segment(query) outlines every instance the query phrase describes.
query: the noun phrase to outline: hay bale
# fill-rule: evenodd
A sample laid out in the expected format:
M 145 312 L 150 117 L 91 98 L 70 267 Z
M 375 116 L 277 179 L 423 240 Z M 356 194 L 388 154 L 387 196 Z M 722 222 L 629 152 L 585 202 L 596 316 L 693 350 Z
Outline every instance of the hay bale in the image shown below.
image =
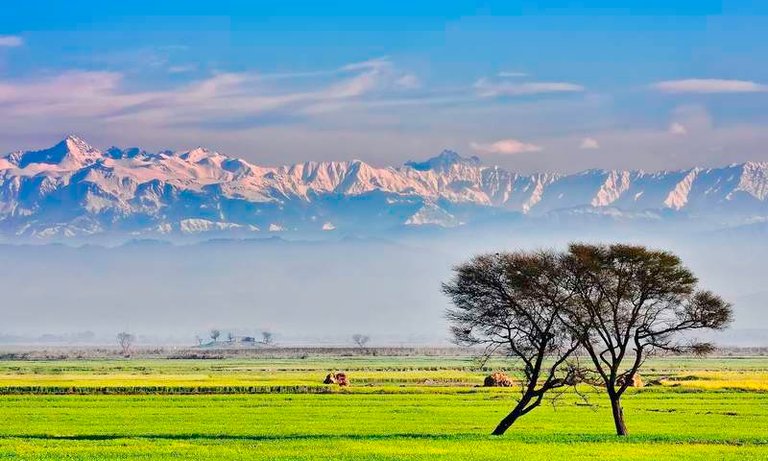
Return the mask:
M 484 380 L 484 387 L 510 387 L 513 385 L 513 381 L 504 373 L 499 372 L 495 372 L 487 376 Z
M 639 374 L 634 374 L 629 382 L 628 387 L 635 387 L 640 388 L 644 387 L 644 383 L 642 379 Z M 617 381 L 618 386 L 622 386 L 628 377 L 622 376 Z
M 342 372 L 330 372 L 325 378 L 323 382 L 325 384 L 336 384 L 340 386 L 348 386 L 349 382 L 346 374 Z

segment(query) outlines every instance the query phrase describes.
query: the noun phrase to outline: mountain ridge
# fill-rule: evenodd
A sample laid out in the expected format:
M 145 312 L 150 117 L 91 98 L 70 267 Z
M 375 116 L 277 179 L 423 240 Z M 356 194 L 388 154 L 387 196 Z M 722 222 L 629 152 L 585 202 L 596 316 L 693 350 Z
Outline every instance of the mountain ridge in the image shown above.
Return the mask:
M 360 160 L 316 162 L 312 161 L 275 167 L 260 166 L 201 147 L 179 152 L 164 151 L 152 153 L 137 148 L 97 150 L 80 137 L 69 136 L 49 149 L 12 152 L 0 158 L 0 234 L 7 239 L 54 239 L 113 234 L 147 236 L 183 234 L 282 232 L 362 232 L 406 226 L 460 226 L 482 217 L 507 213 L 533 217 L 588 208 L 593 214 L 675 213 L 716 220 L 731 226 L 768 217 L 768 162 L 748 162 L 717 168 L 696 168 L 657 172 L 593 169 L 572 174 L 550 173 L 521 174 L 482 164 L 477 157 L 466 158 L 449 149 L 426 161 L 412 161 L 398 167 L 376 167 Z

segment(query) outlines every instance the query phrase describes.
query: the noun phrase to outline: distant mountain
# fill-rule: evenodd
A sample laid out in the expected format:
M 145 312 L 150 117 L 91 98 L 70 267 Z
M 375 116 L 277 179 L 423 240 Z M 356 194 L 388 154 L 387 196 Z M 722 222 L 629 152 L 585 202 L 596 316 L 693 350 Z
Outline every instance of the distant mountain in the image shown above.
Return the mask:
M 706 220 L 724 228 L 768 221 L 768 163 L 749 162 L 720 168 L 648 173 L 641 171 L 592 170 L 568 175 L 549 173 L 521 175 L 448 151 L 423 162 L 408 162 L 402 167 L 377 168 L 360 161 L 310 162 L 278 167 L 263 167 L 202 148 L 187 151 L 150 153 L 137 148 L 98 150 L 74 135 L 46 150 L 13 152 L 0 158 L 0 234 L 7 240 L 55 240 L 98 236 L 164 238 L 187 235 L 235 234 L 240 235 L 351 233 L 356 235 L 412 226 L 453 227 L 501 216 L 529 218 L 585 219 Z

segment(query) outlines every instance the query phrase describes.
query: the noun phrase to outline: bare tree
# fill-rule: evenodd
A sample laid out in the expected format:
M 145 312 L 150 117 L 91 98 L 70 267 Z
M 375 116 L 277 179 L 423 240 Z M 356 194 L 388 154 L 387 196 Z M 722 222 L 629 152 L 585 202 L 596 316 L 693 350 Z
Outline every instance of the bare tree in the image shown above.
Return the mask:
M 216 329 L 211 329 L 209 333 L 209 336 L 215 344 L 217 341 L 221 334 L 220 330 Z
M 117 341 L 123 355 L 127 357 L 130 353 L 130 350 L 135 340 L 135 336 L 127 332 L 121 332 L 117 334 Z
M 698 329 L 722 329 L 730 322 L 732 315 L 731 305 L 718 296 L 708 291 L 697 291 L 697 279 L 678 257 L 668 252 L 650 250 L 641 246 L 571 244 L 565 263 L 575 293 L 574 302 L 570 303 L 563 320 L 571 332 L 576 336 L 593 363 L 595 370 L 610 399 L 617 435 L 627 435 L 621 399 L 646 357 L 656 350 L 705 352 L 714 348 L 710 344 L 683 340 L 680 333 Z
M 261 332 L 262 338 L 262 344 L 269 346 L 274 344 L 274 338 L 272 333 L 268 331 L 263 331 Z
M 575 384 L 580 374 L 574 364 L 568 360 L 579 344 L 568 334 L 560 321 L 564 305 L 570 301 L 573 293 L 567 289 L 567 275 L 562 269 L 562 255 L 546 252 L 527 253 L 519 252 L 491 255 L 482 255 L 456 267 L 453 279 L 443 285 L 443 292 L 452 300 L 454 307 L 448 310 L 447 314 L 456 342 L 462 345 L 483 347 L 482 359 L 486 360 L 496 353 L 512 359 L 521 379 L 521 394 L 518 403 L 493 431 L 493 435 L 501 435 L 520 417 L 525 415 L 540 405 L 546 393 L 554 389 Z
M 234 342 L 234 340 L 235 338 L 233 333 L 232 332 L 228 332 L 227 335 L 227 341 L 230 343 Z
M 360 334 L 354 334 L 352 337 L 353 342 L 361 349 L 365 348 L 369 341 L 370 341 L 370 337 L 366 335 Z

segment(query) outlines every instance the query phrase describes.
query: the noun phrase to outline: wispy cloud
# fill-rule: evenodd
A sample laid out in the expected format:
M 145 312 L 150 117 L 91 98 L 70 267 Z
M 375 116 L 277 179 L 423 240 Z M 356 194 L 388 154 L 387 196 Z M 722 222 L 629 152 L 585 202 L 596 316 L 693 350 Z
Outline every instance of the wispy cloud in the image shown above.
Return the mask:
M 580 141 L 579 148 L 583 150 L 592 150 L 599 149 L 600 145 L 598 141 L 594 138 L 590 137 L 585 137 Z
M 0 35 L 0 47 L 17 47 L 22 46 L 24 42 L 22 37 L 13 35 Z
M 198 69 L 198 66 L 195 64 L 187 64 L 185 65 L 177 65 L 169 66 L 167 70 L 169 72 L 167 73 L 176 74 L 192 72 Z
M 666 93 L 702 93 L 706 94 L 725 93 L 747 93 L 764 92 L 768 91 L 768 86 L 751 81 L 739 80 L 711 79 L 684 79 L 680 80 L 673 80 L 658 82 L 652 85 L 653 89 Z
M 495 154 L 512 155 L 516 154 L 542 151 L 541 147 L 537 145 L 523 142 L 515 139 L 504 139 L 491 143 L 478 143 L 474 142 L 470 143 L 470 148 L 474 151 L 480 154 Z
M 97 72 L 69 71 L 49 78 L 26 81 L 0 81 L 0 107 L 5 114 L 15 117 L 34 116 L 64 116 L 68 113 L 75 118 L 102 115 L 150 100 L 154 95 L 147 93 L 127 94 L 118 92 L 123 75 L 112 72 Z
M 346 65 L 320 79 L 296 82 L 270 79 L 256 72 L 231 73 L 223 72 L 173 87 L 155 91 L 130 91 L 125 84 L 126 75 L 119 72 L 70 71 L 46 78 L 0 81 L 0 108 L 6 116 L 36 118 L 52 118 L 116 120 L 158 125 L 208 124 L 216 121 L 222 129 L 229 120 L 235 126 L 243 126 L 245 120 L 252 119 L 255 123 L 266 118 L 290 120 L 316 113 L 340 110 L 344 104 L 375 99 L 386 99 L 418 85 L 418 78 L 397 69 L 385 57 L 373 60 Z M 186 72 L 194 69 L 180 68 L 176 72 Z
M 399 78 L 395 81 L 396 85 L 405 89 L 413 89 L 421 87 L 421 81 L 416 75 L 412 74 L 406 74 Z
M 387 56 L 383 56 L 385 57 L 381 57 L 345 65 L 341 67 L 341 70 L 348 71 L 373 70 L 381 70 L 387 68 L 391 68 L 393 65 Z
M 528 74 L 524 72 L 512 71 L 501 71 L 496 74 L 496 76 L 502 78 L 517 78 L 524 77 L 528 76 Z
M 558 93 L 571 93 L 584 91 L 584 87 L 577 84 L 566 82 L 522 82 L 496 81 L 485 78 L 481 78 L 475 82 L 474 87 L 479 97 L 519 96 Z

